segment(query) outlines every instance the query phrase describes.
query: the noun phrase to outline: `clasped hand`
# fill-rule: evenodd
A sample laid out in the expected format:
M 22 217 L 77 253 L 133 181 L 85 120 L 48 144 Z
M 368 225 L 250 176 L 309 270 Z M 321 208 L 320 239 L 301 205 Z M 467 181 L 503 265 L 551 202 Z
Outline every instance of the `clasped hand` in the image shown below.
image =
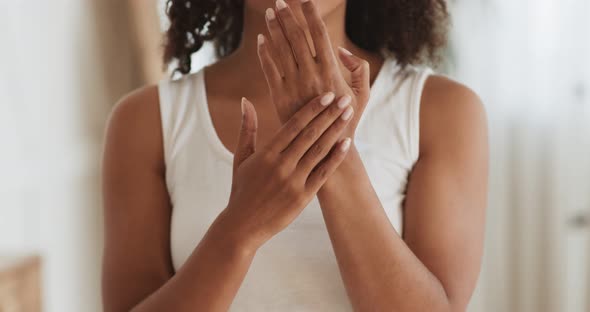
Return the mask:
M 242 102 L 242 126 L 234 159 L 234 168 L 231 194 L 225 213 L 239 233 L 243 233 L 249 245 L 255 249 L 289 225 L 298 216 L 344 159 L 351 145 L 355 130 L 369 97 L 369 64 L 344 49 L 339 50 L 339 59 L 351 75 L 350 86 L 344 79 L 334 54 L 326 28 L 313 1 L 301 1 L 301 7 L 312 38 L 315 55 L 307 41 L 305 30 L 296 20 L 292 10 L 284 1 L 278 0 L 276 9 L 268 9 L 266 13 L 267 26 L 272 38 L 272 43 L 262 35 L 258 35 L 258 52 L 261 65 L 267 81 L 271 96 L 283 126 L 269 144 L 260 149 L 256 148 L 257 117 L 254 107 L 246 98 Z M 279 61 L 275 60 L 274 55 L 280 55 Z

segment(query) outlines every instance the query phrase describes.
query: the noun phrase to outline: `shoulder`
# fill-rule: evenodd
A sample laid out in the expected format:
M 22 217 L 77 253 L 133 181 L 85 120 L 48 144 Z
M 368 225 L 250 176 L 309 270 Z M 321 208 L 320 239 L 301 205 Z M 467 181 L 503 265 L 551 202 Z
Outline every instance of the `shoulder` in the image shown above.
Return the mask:
M 132 162 L 160 167 L 163 164 L 162 137 L 158 85 L 149 85 L 136 90 L 122 97 L 113 108 L 110 114 L 106 128 L 104 158 L 106 165 L 110 164 L 110 161 L 116 161 L 121 164 Z
M 487 119 L 483 103 L 478 95 L 468 87 L 446 77 L 432 74 L 425 82 L 422 94 L 420 116 L 420 154 L 423 155 L 427 153 L 442 150 L 449 151 L 453 149 L 487 147 Z

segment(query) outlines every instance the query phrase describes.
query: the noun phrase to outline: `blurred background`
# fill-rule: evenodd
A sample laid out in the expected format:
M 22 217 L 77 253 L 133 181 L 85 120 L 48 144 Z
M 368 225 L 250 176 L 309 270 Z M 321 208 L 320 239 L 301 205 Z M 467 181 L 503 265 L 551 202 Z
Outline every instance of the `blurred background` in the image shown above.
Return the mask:
M 169 75 L 162 72 L 160 58 L 161 31 L 166 25 L 163 0 L 90 0 L 16 1 L 0 0 L 0 311 L 101 311 L 100 274 L 102 243 L 102 216 L 99 173 L 104 125 L 110 109 L 122 95 L 143 84 L 155 82 Z M 578 312 L 590 311 L 590 0 L 456 0 L 451 3 L 454 24 L 445 66 L 440 71 L 472 87 L 483 99 L 488 112 L 491 140 L 491 173 L 485 256 L 481 277 L 469 311 Z M 214 59 L 209 46 L 195 57 L 196 70 Z

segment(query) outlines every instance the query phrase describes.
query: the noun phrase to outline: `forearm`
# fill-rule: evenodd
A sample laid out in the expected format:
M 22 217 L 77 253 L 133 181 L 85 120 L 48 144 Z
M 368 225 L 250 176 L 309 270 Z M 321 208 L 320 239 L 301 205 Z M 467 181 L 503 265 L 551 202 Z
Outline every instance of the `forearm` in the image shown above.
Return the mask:
M 132 311 L 193 311 L 197 310 L 208 311 L 227 311 L 231 304 L 251 264 L 256 250 L 247 242 L 240 237 L 245 237 L 240 233 L 230 232 L 231 227 L 230 222 L 222 213 L 214 222 L 195 250 L 180 269 L 167 283 L 136 307 Z
M 450 303 L 440 282 L 420 261 L 408 247 L 392 226 L 372 186 L 356 149 L 351 149 L 347 158 L 318 194 L 323 214 L 347 291 L 354 308 L 358 311 L 389 310 L 410 311 L 443 311 L 450 310 Z

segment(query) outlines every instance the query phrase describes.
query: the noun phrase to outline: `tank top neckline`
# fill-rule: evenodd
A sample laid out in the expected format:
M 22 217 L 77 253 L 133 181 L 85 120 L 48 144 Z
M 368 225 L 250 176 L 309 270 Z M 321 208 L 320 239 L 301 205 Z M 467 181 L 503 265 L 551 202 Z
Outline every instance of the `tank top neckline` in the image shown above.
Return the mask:
M 205 67 L 196 73 L 196 77 L 197 91 L 198 95 L 196 104 L 200 121 L 203 126 L 205 133 L 210 145 L 221 158 L 226 162 L 233 163 L 234 154 L 223 144 L 214 126 L 213 120 L 209 109 L 209 105 L 206 88 L 205 73 Z M 397 62 L 392 58 L 386 58 L 381 67 L 371 87 L 370 93 L 370 97 L 365 110 L 373 103 L 379 100 L 381 96 L 380 91 L 384 89 L 383 87 L 387 80 L 385 76 L 389 73 L 393 73 L 393 69 L 397 67 Z M 363 123 L 365 115 L 363 114 L 359 121 L 359 126 Z

